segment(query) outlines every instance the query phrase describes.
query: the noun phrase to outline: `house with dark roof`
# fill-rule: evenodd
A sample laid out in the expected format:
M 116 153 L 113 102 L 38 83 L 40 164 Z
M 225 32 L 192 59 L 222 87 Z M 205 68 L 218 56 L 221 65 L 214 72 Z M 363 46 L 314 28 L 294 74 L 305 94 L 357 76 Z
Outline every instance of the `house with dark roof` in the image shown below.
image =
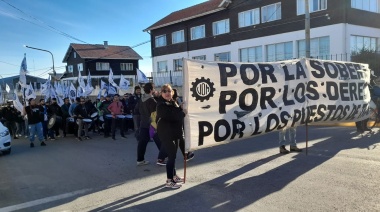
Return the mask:
M 305 0 L 218 0 L 209 0 L 199 4 L 173 12 L 148 27 L 144 31 L 149 32 L 151 37 L 151 48 L 153 63 L 153 78 L 156 85 L 177 80 L 177 84 L 181 84 L 182 74 L 183 58 L 212 61 L 245 62 L 269 62 L 304 57 L 306 53 L 305 40 Z M 352 53 L 359 51 L 364 48 L 376 51 L 380 51 L 380 22 L 371 20 L 380 20 L 380 0 L 309 0 L 310 24 L 310 46 L 311 57 L 332 60 L 350 61 Z
M 108 45 L 108 41 L 104 41 L 104 44 L 100 45 L 96 44 L 79 44 L 71 43 L 63 59 L 63 63 L 67 63 L 66 72 L 61 76 L 61 79 L 76 79 L 80 71 L 82 76 L 87 76 L 89 72 L 92 77 L 97 78 L 103 77 L 107 79 L 111 68 L 115 76 L 122 74 L 125 76 L 130 75 L 136 76 L 136 71 L 139 67 L 139 62 L 142 58 L 139 54 L 134 51 L 131 47 L 127 46 Z

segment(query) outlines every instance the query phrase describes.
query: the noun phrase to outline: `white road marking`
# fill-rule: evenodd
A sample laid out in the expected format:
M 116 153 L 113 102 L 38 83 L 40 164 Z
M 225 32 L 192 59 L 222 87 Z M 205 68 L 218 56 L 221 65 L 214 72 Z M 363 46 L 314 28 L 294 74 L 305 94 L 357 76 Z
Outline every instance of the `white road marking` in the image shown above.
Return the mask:
M 80 190 L 72 192 L 54 196 L 50 197 L 48 197 L 20 204 L 6 207 L 2 208 L 0 208 L 0 212 L 8 212 L 23 209 L 36 206 L 39 205 L 55 201 L 67 198 L 85 193 L 90 191 L 92 189 L 82 189 L 84 190 Z

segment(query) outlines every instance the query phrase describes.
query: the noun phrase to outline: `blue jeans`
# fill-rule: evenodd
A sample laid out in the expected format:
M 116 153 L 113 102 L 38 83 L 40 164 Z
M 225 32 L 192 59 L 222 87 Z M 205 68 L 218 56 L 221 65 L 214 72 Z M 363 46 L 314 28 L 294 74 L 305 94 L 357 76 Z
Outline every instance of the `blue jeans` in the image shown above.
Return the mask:
M 43 132 L 43 128 L 41 122 L 34 124 L 29 124 L 29 138 L 30 142 L 34 142 L 35 135 L 37 134 L 39 141 L 42 142 L 44 141 Z
M 296 146 L 296 127 L 290 127 L 292 128 L 283 129 L 279 131 L 279 144 L 280 146 L 285 145 L 286 141 L 287 142 L 291 145 L 289 146 Z

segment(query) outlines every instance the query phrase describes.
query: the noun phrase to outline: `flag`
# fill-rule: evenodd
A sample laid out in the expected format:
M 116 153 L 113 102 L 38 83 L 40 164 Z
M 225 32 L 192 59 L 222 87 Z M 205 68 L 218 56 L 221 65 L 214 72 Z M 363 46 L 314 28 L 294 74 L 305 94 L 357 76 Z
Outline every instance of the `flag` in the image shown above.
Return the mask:
M 10 92 L 10 88 L 8 84 L 6 82 L 6 90 L 8 94 Z
M 107 92 L 107 95 L 112 95 L 117 94 L 117 88 L 112 85 L 110 85 Z
M 77 89 L 76 97 L 82 97 L 84 94 L 83 95 L 83 91 L 82 87 L 78 86 Z
M 108 79 L 110 84 L 115 87 L 118 88 L 118 86 L 113 80 L 113 73 L 111 68 L 110 67 L 109 78 Z
M 84 95 L 87 96 L 91 94 L 94 89 L 92 86 L 90 72 L 87 77 L 87 84 L 84 90 Z
M 76 89 L 74 85 L 73 84 L 72 82 L 69 89 L 69 98 L 71 99 L 75 99 L 76 97 Z
M 62 87 L 61 83 L 57 83 L 57 87 L 55 87 L 55 90 L 58 96 L 64 96 L 65 94 L 64 95 L 65 92 L 63 86 Z
M 20 67 L 20 71 L 19 84 L 20 84 L 22 88 L 26 88 L 29 86 L 26 83 L 26 77 L 27 69 L 26 54 L 24 54 L 24 58 L 23 59 Z
M 33 88 L 32 84 L 31 82 L 27 88 L 26 87 L 25 94 L 25 98 L 26 96 L 25 100 L 27 100 L 31 98 L 35 98 L 34 99 L 36 98 L 36 94 Z
M 50 91 L 51 84 L 50 83 L 50 79 L 48 78 L 45 83 L 41 85 L 41 94 L 45 95 L 45 96 L 49 95 Z
M 149 81 L 145 74 L 141 71 L 142 70 L 137 69 L 137 79 L 138 83 L 148 83 Z
M 102 90 L 100 89 L 97 96 L 97 99 L 100 99 L 101 98 L 101 94 Z
M 108 85 L 104 82 L 101 80 L 101 85 L 100 90 L 107 89 L 108 89 Z
M 55 90 L 52 86 L 50 90 L 51 91 L 50 94 L 51 92 L 50 98 L 53 99 L 51 98 L 56 98 L 57 102 L 58 105 L 61 106 L 64 104 L 63 100 L 57 93 L 56 88 Z
M 17 94 L 15 94 L 15 100 L 13 102 L 14 107 L 20 112 L 23 113 L 23 106 L 19 99 Z
M 83 88 L 84 89 L 86 87 L 85 84 L 83 77 L 82 78 L 81 73 L 82 72 L 78 71 L 78 80 L 79 86 Z
M 128 90 L 130 85 L 129 81 L 124 78 L 122 74 L 121 76 L 119 85 L 120 89 L 124 90 Z

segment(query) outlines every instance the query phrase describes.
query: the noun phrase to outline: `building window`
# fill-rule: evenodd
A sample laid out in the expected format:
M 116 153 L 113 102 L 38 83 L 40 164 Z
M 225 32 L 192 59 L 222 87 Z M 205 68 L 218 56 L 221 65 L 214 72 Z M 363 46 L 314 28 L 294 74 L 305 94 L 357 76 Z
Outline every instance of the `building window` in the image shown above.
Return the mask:
M 201 25 L 201 26 L 192 27 L 191 30 L 191 40 L 195 40 L 197 39 L 204 38 L 205 36 L 205 25 Z
M 370 37 L 358 36 L 351 35 L 350 38 L 350 45 L 351 53 L 356 52 L 356 53 L 361 51 L 362 50 L 378 51 L 380 48 L 378 42 L 379 39 L 374 37 Z
M 192 59 L 197 60 L 206 60 L 206 55 L 202 55 L 200 56 L 196 56 L 192 57 Z
M 239 49 L 239 58 L 240 62 L 262 62 L 262 47 L 260 46 L 256 47 L 245 48 Z
M 73 56 L 75 59 L 77 55 L 76 56 L 76 52 L 75 53 L 74 51 Z
M 310 39 L 310 56 L 314 58 L 323 59 L 329 59 L 330 57 L 330 45 L 329 38 L 327 35 L 326 37 L 322 37 Z M 305 40 L 299 40 L 298 43 L 298 56 L 299 58 L 307 56 L 306 55 L 306 47 Z
M 379 13 L 380 8 L 379 7 L 380 1 L 378 0 L 351 0 L 351 7 L 357 9 L 373 12 Z
M 258 24 L 260 23 L 260 9 L 258 8 L 250 10 L 242 12 L 241 11 L 238 15 L 238 18 L 239 28 L 244 27 L 245 27 Z
M 281 2 L 277 3 L 262 7 L 261 9 L 262 19 L 262 23 L 278 20 L 282 19 L 281 18 Z
M 174 59 L 173 62 L 173 67 L 174 65 L 173 70 L 176 71 L 183 71 L 183 60 L 181 59 Z
M 288 60 L 293 58 L 293 49 L 292 42 L 285 42 L 283 43 L 274 44 L 268 45 L 266 47 L 266 58 L 268 62 L 286 60 Z
M 218 22 L 213 22 L 213 35 L 218 35 L 228 33 L 230 30 L 229 23 L 229 19 L 224 19 L 226 20 L 216 21 Z
M 231 60 L 230 56 L 230 52 L 225 52 L 223 53 L 218 53 L 214 55 L 214 60 L 217 61 L 230 62 Z
M 166 72 L 167 70 L 167 61 L 161 61 L 157 62 L 157 72 Z
M 96 69 L 97 71 L 101 71 L 108 70 L 106 71 L 110 70 L 109 63 L 107 63 L 97 62 L 96 65 Z
M 120 63 L 120 70 L 124 71 L 129 70 L 127 71 L 133 70 L 133 63 Z
M 180 31 L 173 32 L 172 35 L 172 43 L 174 44 L 184 42 L 184 30 L 180 30 Z
M 78 63 L 80 64 L 77 64 L 78 71 L 83 71 L 83 63 Z
M 161 36 L 156 36 L 155 39 L 155 46 L 157 47 L 166 46 L 166 35 L 159 35 Z
M 322 10 L 326 10 L 327 8 L 327 0 L 309 0 L 309 12 L 314 12 Z M 300 15 L 305 14 L 305 0 L 297 0 L 297 15 Z
M 69 65 L 68 64 L 67 69 L 69 73 L 73 73 L 73 65 Z

